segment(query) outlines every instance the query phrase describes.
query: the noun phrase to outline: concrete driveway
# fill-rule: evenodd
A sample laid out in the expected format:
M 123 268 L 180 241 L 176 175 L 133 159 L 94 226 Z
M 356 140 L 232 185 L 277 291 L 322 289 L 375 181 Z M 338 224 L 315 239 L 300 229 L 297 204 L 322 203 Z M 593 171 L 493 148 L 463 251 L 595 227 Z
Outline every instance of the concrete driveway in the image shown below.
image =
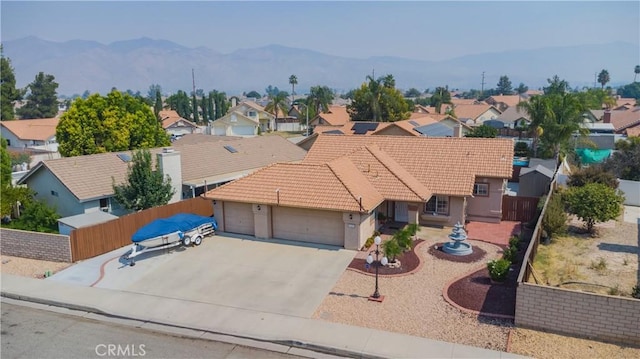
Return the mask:
M 262 241 L 247 237 L 218 235 L 204 239 L 202 246 L 177 249 L 168 253 L 157 252 L 153 256 L 137 258 L 135 266 L 131 267 L 118 258 L 128 250 L 124 248 L 78 264 L 55 275 L 49 279 L 85 285 L 185 300 L 185 306 L 190 302 L 200 302 L 238 308 L 310 318 L 315 310 L 330 291 L 354 256 L 355 252 L 334 247 L 275 240 Z M 101 276 L 99 268 L 104 272 Z

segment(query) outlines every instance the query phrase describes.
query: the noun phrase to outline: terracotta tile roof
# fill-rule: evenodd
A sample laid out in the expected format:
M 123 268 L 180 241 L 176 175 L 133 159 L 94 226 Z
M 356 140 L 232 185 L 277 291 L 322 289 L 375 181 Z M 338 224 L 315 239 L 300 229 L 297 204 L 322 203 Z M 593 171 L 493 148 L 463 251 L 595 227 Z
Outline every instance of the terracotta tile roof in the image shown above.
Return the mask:
M 633 107 L 635 106 L 637 102 L 635 98 L 617 98 L 616 101 L 616 105 L 619 106 L 629 105 L 629 106 Z
M 468 99 L 453 98 L 452 97 L 451 102 L 453 105 L 472 105 L 478 103 L 479 101 L 476 99 Z M 444 107 L 447 104 L 443 104 Z M 484 104 L 484 102 L 479 102 L 481 103 Z
M 320 209 L 338 211 L 369 212 L 385 200 L 348 159 L 343 158 L 324 164 L 300 164 L 280 163 L 269 166 L 248 176 L 221 186 L 206 193 L 205 197 L 211 199 L 292 207 Z
M 372 131 L 368 131 L 363 135 L 371 135 L 378 131 L 388 127 L 393 124 L 389 122 L 378 122 L 354 121 L 350 121 L 340 126 L 319 125 L 314 127 L 314 133 L 324 133 L 341 134 L 334 131 L 338 131 L 345 135 L 355 135 L 353 128 L 355 124 L 362 123 L 366 123 L 377 124 L 376 130 Z
M 630 137 L 640 137 L 640 125 L 637 126 L 633 127 L 631 127 L 626 129 L 626 135 Z
M 473 104 L 471 105 L 456 105 L 454 108 L 454 112 L 458 119 L 471 119 L 475 120 L 494 106 L 487 104 Z M 444 111 L 444 105 L 443 106 L 443 113 Z
M 188 145 L 174 145 L 173 148 L 181 153 L 181 164 L 183 183 L 188 184 L 202 185 L 206 179 L 208 183 L 214 183 L 214 179 L 221 179 L 228 174 L 239 176 L 244 175 L 275 162 L 290 161 L 301 161 L 307 152 L 280 136 L 259 136 L 251 138 L 246 138 L 237 140 L 204 142 Z M 126 176 L 128 163 L 117 157 L 118 153 L 104 153 L 91 155 L 64 158 L 44 161 L 30 171 L 21 181 L 25 180 L 42 166 L 47 168 L 81 201 L 113 195 L 112 182 L 112 176 L 117 184 L 124 183 Z M 150 149 L 155 164 L 156 153 L 161 152 L 161 148 Z M 232 153 L 223 146 L 232 146 L 238 152 Z M 122 152 L 130 155 L 132 152 Z
M 634 126 L 635 124 L 640 123 L 640 107 L 636 107 L 628 110 L 611 111 L 611 123 L 614 125 L 615 131 L 619 131 L 623 130 L 628 127 Z
M 321 164 L 342 156 L 367 145 L 376 145 L 409 173 L 435 194 L 466 196 L 471 195 L 476 176 L 481 177 L 510 178 L 512 173 L 513 142 L 509 139 L 461 138 L 440 138 L 389 136 L 333 136 L 320 134 L 305 158 L 304 163 Z
M 427 188 L 395 161 L 378 147 L 374 145 L 361 148 L 346 156 L 355 164 L 357 164 L 357 168 L 378 191 L 388 200 L 419 202 L 426 202 L 432 195 L 431 191 Z
M 182 121 L 190 127 L 196 128 L 197 125 L 190 121 L 179 116 L 179 114 L 174 110 L 163 110 L 158 113 L 159 118 L 162 122 L 162 126 L 165 130 L 170 127 L 176 123 Z
M 312 121 L 316 122 L 320 118 L 329 125 L 334 126 L 342 126 L 346 124 L 346 123 L 350 121 L 350 117 L 347 111 L 346 106 L 329 106 L 329 113 L 321 113 L 316 116 Z
M 28 140 L 45 141 L 55 136 L 56 132 L 56 128 L 60 120 L 59 118 L 49 118 L 45 119 L 14 120 L 6 121 L 1 121 L 0 125 L 8 130 L 21 140 Z
M 512 107 L 517 106 L 517 104 L 524 100 L 518 95 L 495 95 L 497 96 L 492 96 L 488 98 L 488 99 L 484 101 L 486 102 L 493 105 L 500 103 L 505 103 L 508 107 Z

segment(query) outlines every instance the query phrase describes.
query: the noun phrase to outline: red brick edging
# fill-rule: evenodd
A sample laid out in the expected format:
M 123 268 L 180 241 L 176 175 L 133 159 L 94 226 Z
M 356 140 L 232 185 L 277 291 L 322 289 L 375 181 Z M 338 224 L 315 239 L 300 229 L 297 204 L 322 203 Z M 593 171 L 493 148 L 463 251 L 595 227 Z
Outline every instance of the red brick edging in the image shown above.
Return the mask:
M 396 274 L 378 274 L 379 277 L 399 277 L 413 274 L 420 270 L 423 266 L 425 261 L 420 257 L 416 251 L 416 256 L 418 258 L 419 262 L 418 266 L 414 269 L 410 271 Z M 353 268 L 347 267 L 346 269 L 365 275 L 371 276 L 375 276 L 375 273 L 373 273 Z M 428 241 L 422 240 L 422 242 L 418 243 L 412 250 L 415 251 Z

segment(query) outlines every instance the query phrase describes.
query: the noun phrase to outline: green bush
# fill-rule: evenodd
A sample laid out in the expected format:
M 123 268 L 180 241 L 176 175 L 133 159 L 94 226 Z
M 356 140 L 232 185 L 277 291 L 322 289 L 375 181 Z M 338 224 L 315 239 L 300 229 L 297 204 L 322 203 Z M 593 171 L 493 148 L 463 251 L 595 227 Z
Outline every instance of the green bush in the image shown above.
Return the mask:
M 511 247 L 509 247 L 503 251 L 503 258 L 510 262 L 514 263 L 516 262 L 517 252 L 517 248 Z
M 509 240 L 509 247 L 515 248 L 518 249 L 521 241 L 519 237 L 517 236 L 512 236 Z
M 390 262 L 395 262 L 396 258 L 400 255 L 402 254 L 403 250 L 400 246 L 396 238 L 395 237 L 383 243 L 382 246 L 383 251 L 384 255 L 388 258 Z
M 398 242 L 396 243 L 398 244 L 402 251 L 407 251 L 411 249 L 413 241 L 410 233 L 407 229 L 403 229 L 399 231 L 398 231 L 394 234 L 393 239 Z
M 412 224 L 408 224 L 405 228 L 409 233 L 411 237 L 417 236 L 416 235 L 419 229 L 419 227 L 417 223 L 410 223 Z
M 550 238 L 566 233 L 567 227 L 567 215 L 564 209 L 562 198 L 559 194 L 554 194 L 550 200 L 543 218 L 542 225 L 544 230 Z
M 632 289 L 631 294 L 633 298 L 640 299 L 640 284 L 635 286 Z
M 517 156 L 523 157 L 524 156 L 528 156 L 529 154 L 529 148 L 526 142 L 520 142 L 516 142 L 516 143 L 514 147 L 514 155 Z
M 492 260 L 487 263 L 487 267 L 490 276 L 492 280 L 499 282 L 505 281 L 509 273 L 509 269 L 511 264 L 511 262 L 505 259 L 499 259 L 497 260 Z

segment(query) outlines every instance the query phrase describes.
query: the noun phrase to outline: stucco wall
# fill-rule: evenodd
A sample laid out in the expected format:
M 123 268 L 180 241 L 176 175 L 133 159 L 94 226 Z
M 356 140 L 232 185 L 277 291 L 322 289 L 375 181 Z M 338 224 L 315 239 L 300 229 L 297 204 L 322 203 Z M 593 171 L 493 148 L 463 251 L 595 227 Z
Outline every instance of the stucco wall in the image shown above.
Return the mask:
M 0 252 L 5 255 L 42 260 L 61 262 L 72 262 L 70 243 L 69 237 L 65 235 L 43 233 L 0 228 L 0 236 L 2 239 L 0 247 Z
M 502 196 L 504 191 L 503 186 L 503 179 L 489 178 L 476 178 L 476 183 L 485 183 L 489 184 L 489 197 L 480 196 L 470 197 L 467 200 L 467 219 L 470 220 L 496 223 L 500 221 L 502 216 Z
M 624 204 L 632 206 L 640 206 L 640 181 L 635 181 L 623 180 L 619 179 L 619 189 L 624 193 L 625 199 Z
M 35 199 L 43 201 L 52 207 L 56 208 L 58 214 L 62 217 L 66 217 L 85 213 L 85 206 L 81 203 L 79 203 L 76 197 L 54 176 L 49 171 L 43 170 L 39 170 L 35 173 L 33 173 L 27 181 L 27 186 L 36 192 Z M 58 193 L 57 197 L 52 194 L 52 190 Z
M 420 214 L 420 224 L 431 224 L 447 226 L 453 226 L 458 222 L 465 223 L 465 217 L 464 208 L 465 199 L 462 197 L 457 197 L 449 196 L 449 215 L 435 215 L 435 216 L 431 213 L 424 213 L 425 205 L 421 204 L 419 212 Z
M 640 345 L 640 300 L 574 291 L 522 282 L 518 284 L 516 301 L 515 320 L 516 326 L 554 332 L 571 335 L 636 345 Z

